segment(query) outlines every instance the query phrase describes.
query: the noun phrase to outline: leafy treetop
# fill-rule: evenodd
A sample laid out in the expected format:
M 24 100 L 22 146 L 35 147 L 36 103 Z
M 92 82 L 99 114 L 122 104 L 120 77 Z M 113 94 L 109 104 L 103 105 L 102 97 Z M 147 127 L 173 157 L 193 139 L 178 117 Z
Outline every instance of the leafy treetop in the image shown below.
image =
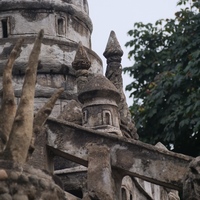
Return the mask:
M 134 97 L 132 106 L 130 108 L 135 120 L 137 129 L 141 139 L 146 142 L 154 144 L 159 141 L 175 151 L 189 155 L 196 156 L 200 154 L 200 47 L 200 0 L 195 0 L 191 1 L 187 0 L 179 0 L 177 4 L 181 9 L 175 13 L 175 19 L 158 20 L 153 24 L 134 23 L 134 29 L 129 31 L 128 34 L 132 39 L 125 45 L 130 48 L 129 57 L 134 58 L 134 62 L 133 66 L 124 68 L 124 72 L 129 74 L 133 78 L 133 82 L 126 86 L 126 90 L 131 91 L 131 96 Z

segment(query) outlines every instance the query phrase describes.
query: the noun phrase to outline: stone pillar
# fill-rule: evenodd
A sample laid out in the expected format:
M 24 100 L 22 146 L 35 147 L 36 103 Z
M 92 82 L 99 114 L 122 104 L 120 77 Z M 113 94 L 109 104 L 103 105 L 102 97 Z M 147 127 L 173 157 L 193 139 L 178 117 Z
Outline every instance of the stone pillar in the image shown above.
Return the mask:
M 111 161 L 110 154 L 110 150 L 108 147 L 104 146 L 98 146 L 94 144 L 93 145 L 91 144 L 88 148 L 89 153 L 88 156 L 88 163 L 87 182 L 88 192 L 86 196 L 82 199 L 87 200 L 115 200 L 114 195 L 112 179 Z
M 122 182 L 124 175 L 122 173 L 115 169 L 112 169 L 112 173 L 113 183 L 115 194 L 114 192 L 115 196 L 114 200 L 121 200 L 121 196 L 122 196 L 121 192 Z
M 114 84 L 121 96 L 121 99 L 118 105 L 118 109 L 120 114 L 121 121 L 122 131 L 125 137 L 131 138 L 138 139 L 137 131 L 135 127 L 135 125 L 133 121 L 127 104 L 125 95 L 123 91 L 122 67 L 121 62 L 123 52 L 119 43 L 117 39 L 114 31 L 111 31 L 110 37 L 109 37 L 108 41 L 104 55 L 107 60 L 107 64 L 106 77 Z
M 198 158 L 194 158 L 192 162 L 189 164 L 188 168 L 188 172 L 185 176 L 183 182 L 183 200 L 199 200 L 200 198 L 200 157 L 196 157 Z

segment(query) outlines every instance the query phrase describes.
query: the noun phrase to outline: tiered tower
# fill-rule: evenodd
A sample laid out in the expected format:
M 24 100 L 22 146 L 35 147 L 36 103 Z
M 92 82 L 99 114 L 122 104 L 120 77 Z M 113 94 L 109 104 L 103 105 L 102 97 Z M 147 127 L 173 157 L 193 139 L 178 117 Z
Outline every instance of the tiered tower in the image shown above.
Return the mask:
M 93 67 L 90 70 L 95 73 L 102 73 L 102 62 L 96 53 L 91 50 L 91 35 L 93 26 L 89 16 L 87 0 L 17 0 L 1 0 L 0 3 L 0 91 L 1 89 L 1 78 L 2 72 L 11 49 L 19 37 L 24 37 L 25 41 L 23 46 L 23 50 L 14 67 L 13 77 L 14 75 L 15 93 L 16 97 L 20 96 L 25 68 L 26 67 L 27 59 L 33 44 L 36 35 L 40 29 L 44 29 L 44 36 L 38 69 L 37 84 L 36 82 L 35 107 L 36 110 L 43 105 L 47 98 L 49 98 L 56 88 L 62 87 L 66 88 L 64 94 L 58 102 L 57 102 L 53 112 L 53 116 L 58 116 L 62 110 L 63 106 L 72 98 L 76 98 L 77 89 L 76 88 L 75 73 L 71 65 L 75 55 L 78 43 L 81 41 L 87 51 Z

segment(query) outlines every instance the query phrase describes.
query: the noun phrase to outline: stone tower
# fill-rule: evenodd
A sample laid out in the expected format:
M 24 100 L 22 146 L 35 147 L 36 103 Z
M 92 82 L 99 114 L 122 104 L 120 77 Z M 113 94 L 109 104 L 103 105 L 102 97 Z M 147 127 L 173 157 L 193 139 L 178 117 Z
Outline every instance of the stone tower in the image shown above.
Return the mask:
M 72 64 L 73 67 L 76 71 L 78 94 L 79 101 L 82 105 L 82 125 L 89 128 L 100 131 L 118 135 L 122 137 L 122 133 L 120 129 L 120 121 L 119 117 L 118 104 L 121 98 L 120 94 L 115 86 L 106 77 L 101 74 L 90 74 L 88 70 L 90 69 L 91 65 L 88 55 L 81 43 L 80 43 L 74 60 Z
M 25 40 L 20 57 L 17 60 L 14 67 L 13 76 L 16 97 L 20 97 L 24 73 L 28 57 L 36 35 L 40 29 L 44 29 L 44 37 L 38 69 L 35 98 L 35 108 L 36 110 L 42 106 L 48 97 L 49 98 L 57 87 L 64 87 L 65 91 L 61 99 L 57 102 L 52 114 L 55 117 L 59 115 L 64 105 L 67 104 L 69 99 L 76 98 L 77 89 L 76 88 L 75 73 L 71 65 L 75 55 L 78 43 L 81 42 L 87 51 L 93 67 L 90 70 L 94 73 L 102 73 L 102 62 L 96 53 L 91 50 L 91 35 L 93 26 L 89 16 L 87 0 L 17 0 L 1 0 L 0 3 L 0 89 L 1 91 L 2 71 L 10 51 L 19 37 L 23 36 Z

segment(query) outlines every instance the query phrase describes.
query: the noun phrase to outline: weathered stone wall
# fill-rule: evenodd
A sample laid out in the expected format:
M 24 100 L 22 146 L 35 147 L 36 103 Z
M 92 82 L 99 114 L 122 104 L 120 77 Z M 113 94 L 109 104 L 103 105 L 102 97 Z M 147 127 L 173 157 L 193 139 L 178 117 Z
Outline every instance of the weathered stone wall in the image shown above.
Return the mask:
M 43 28 L 45 33 L 40 56 L 40 60 L 38 64 L 38 71 L 35 98 L 35 110 L 38 110 L 48 98 L 52 95 L 56 88 L 64 87 L 65 91 L 59 102 L 58 100 L 51 116 L 57 117 L 62 111 L 63 106 L 66 105 L 69 99 L 76 99 L 77 90 L 75 73 L 71 66 L 74 59 L 77 48 L 77 44 L 80 40 L 85 47 L 91 60 L 92 66 L 90 70 L 93 73 L 103 73 L 102 62 L 98 55 L 90 49 L 91 47 L 91 43 L 92 23 L 88 14 L 88 6 L 87 1 L 75 0 L 77 1 L 67 0 L 58 0 L 50 1 L 44 0 L 40 1 L 26 0 L 21 0 L 17 2 L 10 0 L 2 0 L 0 3 L 0 92 L 2 88 L 2 75 L 4 67 L 11 50 L 19 37 L 21 36 L 25 37 L 25 41 L 23 45 L 21 55 L 16 61 L 13 71 L 14 76 L 13 81 L 15 93 L 16 97 L 20 97 L 23 80 L 26 64 L 34 42 L 35 36 L 40 29 Z M 3 35 L 6 28 L 7 36 Z
M 86 47 L 90 48 L 90 40 L 91 30 L 81 21 L 66 13 L 62 12 L 56 12 L 52 10 L 30 10 L 14 11 L 13 10 L 6 12 L 2 12 L 0 15 L 0 20 L 7 19 L 8 21 L 8 32 L 9 36 L 30 35 L 36 34 L 42 28 L 44 29 L 46 37 L 51 38 L 58 37 L 59 40 L 81 41 Z M 63 19 L 62 24 L 59 25 L 59 19 Z M 1 22 L 0 27 L 1 31 L 3 28 Z M 59 29 L 59 26 L 62 26 L 62 30 Z M 0 38 L 4 37 L 1 33 Z

